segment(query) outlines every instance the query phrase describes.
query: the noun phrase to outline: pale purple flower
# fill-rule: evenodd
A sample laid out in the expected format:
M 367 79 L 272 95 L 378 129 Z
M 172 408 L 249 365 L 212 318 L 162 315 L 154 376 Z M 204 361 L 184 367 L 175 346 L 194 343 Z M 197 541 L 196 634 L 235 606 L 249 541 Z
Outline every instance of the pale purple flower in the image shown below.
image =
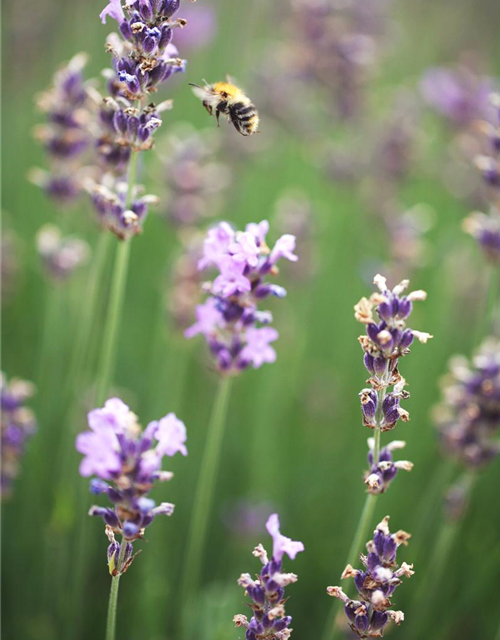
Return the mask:
M 217 263 L 221 273 L 215 280 L 213 284 L 213 293 L 221 296 L 225 298 L 229 297 L 237 293 L 251 292 L 251 284 L 248 278 L 243 275 L 246 266 L 245 262 L 238 261 L 231 256 L 226 255 L 219 258 Z
M 238 262 L 246 263 L 252 267 L 254 267 L 258 265 L 260 251 L 257 245 L 255 236 L 249 232 L 245 232 L 238 234 L 236 242 L 229 245 L 229 251 L 232 255 L 233 259 Z
M 103 24 L 106 24 L 106 19 L 108 15 L 115 20 L 120 24 L 125 20 L 125 15 L 122 6 L 121 0 L 111 0 L 102 11 L 99 16 Z
M 241 360 L 251 362 L 254 368 L 258 368 L 265 363 L 272 363 L 276 361 L 276 353 L 274 349 L 269 343 L 278 339 L 279 335 L 276 329 L 269 327 L 263 327 L 261 328 L 249 328 L 246 333 L 246 344 L 241 353 Z
M 293 253 L 296 245 L 296 240 L 295 236 L 289 234 L 285 234 L 278 239 L 270 255 L 270 263 L 275 264 L 280 258 L 284 258 L 295 263 L 298 260 L 298 256 Z
M 198 265 L 198 269 L 202 270 L 212 265 L 217 264 L 220 258 L 227 254 L 230 245 L 235 235 L 234 231 L 228 223 L 224 222 L 209 230 L 203 246 L 203 256 Z
M 270 516 L 266 524 L 266 528 L 273 540 L 273 559 L 280 563 L 285 553 L 286 553 L 293 561 L 298 553 L 304 551 L 304 546 L 302 542 L 298 541 L 294 541 L 280 533 L 280 526 L 278 514 L 275 513 Z
M 218 309 L 217 298 L 210 298 L 204 303 L 196 306 L 196 323 L 187 329 L 184 334 L 186 338 L 190 338 L 200 333 L 206 336 L 213 334 L 216 329 L 223 326 L 224 322 L 222 314 Z
M 251 233 L 255 238 L 260 245 L 265 244 L 267 234 L 269 231 L 269 222 L 266 220 L 264 220 L 259 223 L 250 223 L 246 225 L 246 232 Z
M 216 34 L 217 30 L 217 16 L 214 6 L 203 4 L 186 3 L 182 10 L 182 15 L 188 22 L 189 28 L 179 30 L 176 36 L 176 41 L 183 50 L 204 48 L 212 41 Z
M 173 456 L 178 452 L 185 456 L 187 455 L 187 449 L 185 445 L 187 434 L 186 428 L 183 422 L 177 418 L 175 414 L 170 413 L 156 423 L 151 423 L 157 425 L 155 436 L 158 441 L 156 451 L 161 455 Z
M 103 479 L 111 479 L 113 475 L 121 469 L 121 460 L 119 454 L 119 445 L 116 433 L 112 431 L 112 427 L 108 427 L 97 432 L 85 432 L 78 435 L 76 441 L 76 447 L 77 451 L 85 456 L 80 464 L 79 471 L 83 477 L 89 477 L 94 474 Z
M 110 430 L 117 434 L 123 434 L 131 423 L 135 423 L 135 417 L 127 405 L 117 398 L 111 398 L 105 402 L 104 407 L 92 410 L 88 415 L 88 422 L 89 426 L 93 431 L 97 432 Z

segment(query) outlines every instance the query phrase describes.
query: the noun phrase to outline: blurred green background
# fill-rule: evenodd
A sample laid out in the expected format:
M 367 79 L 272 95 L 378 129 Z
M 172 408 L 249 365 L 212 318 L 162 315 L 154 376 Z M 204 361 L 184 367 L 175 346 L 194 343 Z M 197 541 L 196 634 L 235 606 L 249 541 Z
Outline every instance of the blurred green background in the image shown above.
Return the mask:
M 287 591 L 295 638 L 319 637 L 332 604 L 324 588 L 337 582 L 363 505 L 367 430 L 362 425 L 357 395 L 366 378 L 357 338 L 361 328 L 353 319 L 353 305 L 371 290 L 372 267 L 387 261 L 390 251 L 385 225 L 372 212 L 362 183 L 339 184 L 328 179 L 315 160 L 308 139 L 299 128 L 283 127 L 263 112 L 260 138 L 235 142 L 233 130 L 222 130 L 218 157 L 233 164 L 232 184 L 216 217 L 242 225 L 270 217 L 272 241 L 278 234 L 272 223 L 276 202 L 288 187 L 298 188 L 310 199 L 315 216 L 312 252 L 319 266 L 307 282 L 294 278 L 294 265 L 284 266 L 279 282 L 290 290 L 286 300 L 270 303 L 280 334 L 277 363 L 242 373 L 233 387 L 199 603 L 192 613 L 193 639 L 220 640 L 242 637 L 232 624 L 232 615 L 246 612 L 242 590 L 235 583 L 241 572 L 257 572 L 259 562 L 250 554 L 256 543 L 270 544 L 263 527 L 244 532 L 228 526 L 238 504 L 260 505 L 262 512 L 279 511 L 284 532 L 307 547 L 291 567 L 300 580 Z M 88 482 L 78 475 L 79 456 L 72 449 L 75 433 L 84 428 L 91 374 L 84 387 L 70 390 L 76 409 L 68 413 L 57 401 L 64 385 L 89 265 L 62 287 L 50 283 L 42 272 L 35 246 L 35 233 L 45 222 L 55 222 L 95 243 L 98 234 L 89 203 L 62 213 L 26 177 L 30 167 L 44 165 L 43 153 L 32 137 L 33 127 L 43 119 L 34 108 L 33 96 L 49 85 L 54 68 L 82 49 L 91 55 L 89 75 L 97 75 L 109 62 L 102 43 L 110 28 L 99 24 L 102 2 L 37 1 L 21 4 L 8 0 L 3 7 L 3 229 L 15 233 L 15 252 L 19 265 L 15 287 L 3 306 L 3 371 L 35 382 L 39 391 L 31 403 L 38 415 L 40 429 L 28 448 L 12 499 L 3 506 L 2 556 L 3 632 L 5 640 L 103 637 L 109 585 L 102 521 L 85 516 L 95 498 L 88 493 Z M 500 464 L 492 464 L 481 474 L 441 586 L 415 608 L 415 595 L 432 573 L 429 561 L 442 518 L 433 495 L 440 496 L 435 478 L 442 464 L 429 411 L 439 398 L 438 382 L 451 355 L 473 350 L 489 273 L 481 255 L 459 225 L 472 206 L 444 188 L 439 169 L 447 160 L 450 132 L 436 117 L 425 113 L 418 123 L 418 156 L 399 193 L 406 208 L 423 202 L 434 211 L 434 224 L 426 236 L 428 259 L 412 273 L 412 287 L 428 290 L 428 301 L 417 306 L 410 325 L 436 336 L 427 346 L 416 345 L 400 367 L 409 384 L 411 422 L 398 425 L 393 437 L 408 441 L 404 456 L 416 463 L 411 474 L 402 473 L 377 503 L 375 524 L 388 513 L 393 527 L 415 533 L 400 559 L 415 563 L 416 575 L 398 590 L 394 605 L 407 613 L 404 625 L 387 631 L 394 638 L 408 637 L 416 619 L 425 616 L 424 635 L 429 639 L 492 637 L 497 627 L 500 562 Z M 118 624 L 119 638 L 176 639 L 181 606 L 178 597 L 185 543 L 206 428 L 217 383 L 201 339 L 187 342 L 164 314 L 170 269 L 180 250 L 175 229 L 152 210 L 141 236 L 134 238 L 114 388 L 146 424 L 172 410 L 187 424 L 189 457 L 168 460 L 175 480 L 154 490 L 153 497 L 177 504 L 173 518 L 157 520 L 148 532 L 143 551 L 121 583 Z M 383 122 L 391 96 L 398 86 L 415 87 L 427 66 L 456 61 L 464 49 L 477 51 L 491 76 L 499 73 L 498 31 L 500 7 L 491 1 L 419 2 L 394 4 L 389 12 L 397 35 L 370 87 L 371 123 Z M 289 2 L 212 0 L 218 33 L 207 47 L 180 52 L 189 59 L 187 74 L 166 86 L 162 95 L 175 98 L 175 108 L 165 116 L 158 140 L 177 122 L 189 122 L 200 128 L 215 127 L 187 86 L 187 82 L 214 81 L 230 74 L 238 79 L 259 106 L 260 72 L 271 71 L 275 60 L 264 52 L 282 36 L 282 25 L 292 8 Z M 141 177 L 150 192 L 162 195 L 164 174 L 153 151 L 142 158 Z M 341 122 L 310 122 L 318 140 L 350 140 Z M 98 350 L 105 308 L 103 299 L 94 322 L 93 349 Z M 84 573 L 75 575 L 77 549 L 86 553 Z M 102 283 L 106 293 L 110 273 Z

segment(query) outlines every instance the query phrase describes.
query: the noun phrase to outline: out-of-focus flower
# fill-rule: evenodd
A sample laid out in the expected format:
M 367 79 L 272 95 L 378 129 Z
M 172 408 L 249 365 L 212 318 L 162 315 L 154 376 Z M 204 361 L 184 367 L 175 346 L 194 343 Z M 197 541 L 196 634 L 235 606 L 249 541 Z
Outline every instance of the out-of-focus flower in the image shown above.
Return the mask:
M 249 573 L 241 575 L 237 583 L 245 589 L 245 594 L 251 598 L 253 615 L 249 622 L 247 617 L 241 614 L 236 615 L 233 620 L 236 626 L 246 628 L 246 640 L 256 640 L 263 638 L 270 640 L 288 640 L 292 631 L 290 625 L 292 618 L 286 615 L 285 609 L 286 599 L 284 593 L 285 587 L 297 581 L 297 576 L 292 573 L 282 573 L 282 561 L 285 554 L 293 560 L 299 552 L 304 550 L 304 543 L 293 541 L 280 533 L 278 514 L 273 514 L 268 519 L 266 527 L 273 540 L 273 553 L 270 560 L 266 551 L 260 543 L 254 550 L 253 555 L 261 560 L 263 566 L 258 578 L 254 580 Z
M 462 128 L 471 125 L 477 118 L 485 118 L 492 111 L 489 102 L 489 96 L 493 88 L 493 82 L 491 78 L 478 75 L 464 65 L 459 65 L 455 67 L 441 67 L 431 68 L 426 71 L 421 80 L 420 87 L 422 95 L 429 105 L 453 124 Z
M 111 575 L 125 573 L 133 559 L 132 552 L 132 541 L 143 538 L 145 530 L 158 514 L 173 515 L 174 504 L 164 502 L 158 505 L 148 495 L 156 481 L 169 481 L 173 473 L 161 470 L 162 460 L 165 455 L 172 456 L 178 452 L 187 456 L 186 441 L 186 427 L 172 412 L 158 421 L 151 422 L 143 432 L 136 417 L 121 400 L 114 398 L 107 401 L 103 408 L 93 410 L 88 415 L 89 431 L 78 434 L 76 441 L 76 449 L 85 456 L 80 465 L 80 474 L 85 477 L 96 476 L 89 486 L 94 495 L 105 494 L 112 503 L 111 507 L 92 506 L 89 515 L 102 517 L 107 525 L 106 530 L 110 544 L 108 550 L 108 564 Z M 122 536 L 122 545 L 126 545 L 119 563 L 121 545 L 114 540 L 115 533 Z
M 217 18 L 215 6 L 207 3 L 201 5 L 195 5 L 187 4 L 182 10 L 183 16 L 187 21 L 189 25 L 189 29 L 185 29 L 179 30 L 176 34 L 176 44 L 184 51 L 203 49 L 207 47 L 214 39 L 217 33 Z
M 179 227 L 192 227 L 215 215 L 220 207 L 224 193 L 230 183 L 231 173 L 228 166 L 215 160 L 220 137 L 212 135 L 214 130 L 196 131 L 188 125 L 180 125 L 167 139 L 162 156 L 167 186 L 167 193 L 164 210 L 166 217 Z
M 275 224 L 281 230 L 286 230 L 293 235 L 296 239 L 300 254 L 300 260 L 294 271 L 294 280 L 298 278 L 306 280 L 313 276 L 318 266 L 318 257 L 315 249 L 314 238 L 316 231 L 316 222 L 312 202 L 302 191 L 288 190 L 281 195 L 276 204 Z
M 360 570 L 354 569 L 351 565 L 347 565 L 341 577 L 346 578 L 352 578 L 361 600 L 352 600 L 344 592 L 341 587 L 333 586 L 327 588 L 328 595 L 338 598 L 342 601 L 349 625 L 354 633 L 360 638 L 381 637 L 384 629 L 391 619 L 398 625 L 405 619 L 402 611 L 391 610 L 391 599 L 396 589 L 402 582 L 402 576 L 409 578 L 414 574 L 413 566 L 403 562 L 399 568 L 396 559 L 397 548 L 401 545 L 407 545 L 410 535 L 400 530 L 394 534 L 390 533 L 388 523 L 390 516 L 386 516 L 378 526 L 374 533 L 374 538 L 367 543 L 367 555 L 361 555 L 361 561 L 366 569 Z
M 359 394 L 362 408 L 363 424 L 376 432 L 392 430 L 400 419 L 408 422 L 410 414 L 400 406 L 400 401 L 409 397 L 409 393 L 405 389 L 406 381 L 399 373 L 399 359 L 409 353 L 409 348 L 415 337 L 424 344 L 433 336 L 429 334 L 408 328 L 406 322 L 412 310 L 413 302 L 426 299 L 426 292 L 416 291 L 403 295 L 409 284 L 408 280 L 403 281 L 391 290 L 387 288 L 386 279 L 380 274 L 373 279 L 379 290 L 368 299 L 363 297 L 355 307 L 355 318 L 366 326 L 366 335 L 360 336 L 359 341 L 364 352 L 364 364 L 371 376 L 368 381 L 370 388 L 363 389 Z M 393 464 L 389 449 L 382 454 L 371 442 L 369 458 L 370 469 L 364 477 L 370 493 L 379 493 L 384 492 L 396 474 L 398 464 Z M 411 464 L 405 461 L 403 469 L 411 470 Z M 375 310 L 378 317 L 373 316 Z M 393 386 L 392 392 L 387 390 Z
M 273 89 L 265 92 L 263 104 L 280 120 L 293 126 L 305 128 L 333 115 L 344 121 L 356 119 L 364 109 L 366 88 L 380 54 L 387 29 L 386 0 L 367 3 L 357 0 L 346 2 L 335 0 L 294 0 L 285 22 L 281 41 L 265 54 L 267 59 L 273 59 L 273 66 L 266 65 L 261 84 Z M 309 96 L 306 101 L 299 98 L 305 95 Z
M 270 296 L 283 297 L 287 292 L 281 287 L 267 282 L 266 277 L 278 274 L 276 263 L 283 257 L 291 261 L 297 260 L 294 250 L 295 238 L 287 233 L 278 239 L 272 250 L 267 247 L 266 238 L 269 226 L 267 220 L 257 224 L 248 224 L 244 232 L 234 230 L 226 221 L 209 230 L 203 246 L 203 255 L 199 263 L 199 268 L 216 267 L 220 273 L 212 283 L 206 283 L 203 288 L 210 296 L 205 303 L 196 307 L 196 323 L 184 332 L 188 339 L 200 333 L 204 335 L 220 371 L 234 374 L 250 366 L 258 368 L 265 362 L 274 362 L 277 356 L 271 344 L 279 337 L 277 331 L 267 325 L 272 321 L 271 313 L 257 309 L 259 302 Z
M 7 498 L 11 495 L 14 481 L 19 474 L 20 464 L 25 451 L 27 442 L 36 430 L 36 420 L 32 411 L 25 406 L 26 401 L 33 395 L 35 390 L 32 383 L 13 377 L 9 382 L 3 373 L 0 373 L 1 436 L 1 490 L 2 498 Z
M 47 121 L 45 125 L 38 126 L 35 131 L 36 138 L 41 141 L 47 154 L 50 166 L 49 170 L 33 169 L 30 174 L 31 180 L 45 190 L 50 197 L 64 205 L 74 202 L 82 191 L 82 182 L 86 172 L 84 168 L 85 154 L 91 144 L 90 124 L 92 116 L 89 101 L 88 87 L 84 80 L 83 71 L 87 61 L 87 54 L 80 53 L 59 69 L 54 76 L 52 87 L 38 97 L 37 104 L 46 116 Z
M 491 214 L 487 215 L 479 212 L 474 213 L 464 220 L 463 229 L 475 239 L 487 258 L 494 263 L 500 263 L 500 212 L 496 209 L 492 209 Z
M 484 466 L 500 453 L 500 341 L 489 337 L 483 343 L 470 362 L 464 357 L 454 357 L 450 363 L 450 372 L 443 380 L 442 392 L 443 399 L 434 414 L 440 440 L 445 453 L 457 459 L 468 468 L 474 469 Z
M 233 504 L 228 506 L 224 511 L 223 516 L 223 520 L 228 529 L 232 532 L 239 538 L 251 536 L 261 530 L 265 524 L 269 513 L 272 509 L 272 504 L 266 501 L 255 503 L 242 499 Z
M 86 242 L 73 236 L 63 238 L 60 230 L 56 225 L 46 224 L 39 231 L 36 238 L 37 248 L 42 261 L 43 266 L 49 277 L 55 280 L 65 280 L 71 276 L 78 268 L 82 266 L 88 261 L 90 254 L 90 247 Z
M 495 108 L 495 117 L 490 121 L 481 121 L 480 128 L 484 135 L 488 151 L 484 154 L 475 157 L 475 164 L 481 173 L 483 180 L 488 187 L 491 205 L 489 215 L 478 212 L 474 213 L 464 221 L 464 229 L 475 238 L 486 257 L 491 261 L 497 264 L 500 260 L 500 206 L 499 202 L 500 176 L 500 94 L 494 94 L 489 96 L 490 104 Z

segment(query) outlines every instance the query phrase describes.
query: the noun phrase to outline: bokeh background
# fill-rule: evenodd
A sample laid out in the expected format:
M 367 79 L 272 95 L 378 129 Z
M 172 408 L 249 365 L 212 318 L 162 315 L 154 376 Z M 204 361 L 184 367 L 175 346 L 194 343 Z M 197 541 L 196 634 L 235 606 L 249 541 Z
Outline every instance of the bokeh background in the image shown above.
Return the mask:
M 442 581 L 433 589 L 432 549 L 443 519 L 439 501 L 445 482 L 430 409 L 439 399 L 439 382 L 453 353 L 470 354 L 484 331 L 482 312 L 491 271 L 472 239 L 461 230 L 462 219 L 483 200 L 479 180 L 468 150 L 478 143 L 473 133 L 427 108 L 418 86 L 429 66 L 466 64 L 477 77 L 495 77 L 500 71 L 498 44 L 500 8 L 493 0 L 378 4 L 381 21 L 371 33 L 376 51 L 360 81 L 360 93 L 341 118 L 338 108 L 339 88 L 330 86 L 327 60 L 308 29 L 308 11 L 289 1 L 200 0 L 183 6 L 193 22 L 176 42 L 188 63 L 187 72 L 162 90 L 176 102 L 158 135 L 157 150 L 143 156 L 140 179 L 163 200 L 134 241 L 113 388 L 146 423 L 174 410 L 187 425 L 189 456 L 170 460 L 175 480 L 156 489 L 152 497 L 176 503 L 175 516 L 154 522 L 135 564 L 121 582 L 118 627 L 119 638 L 176 639 L 182 603 L 178 599 L 186 537 L 208 420 L 217 383 L 202 340 L 185 341 L 176 317 L 179 278 L 173 277 L 186 244 L 185 223 L 173 220 L 172 135 L 187 136 L 179 122 L 207 134 L 210 161 L 227 167 L 194 225 L 203 230 L 213 220 L 226 219 L 238 226 L 268 218 L 271 222 L 271 240 L 298 223 L 300 263 L 283 267 L 279 282 L 289 288 L 286 300 L 270 304 L 280 333 L 277 363 L 241 373 L 233 388 L 200 596 L 192 616 L 192 639 L 227 640 L 243 635 L 232 626 L 232 615 L 245 612 L 243 593 L 235 582 L 241 572 L 259 570 L 251 551 L 258 542 L 270 545 L 263 525 L 271 510 L 280 512 L 284 533 L 304 542 L 306 549 L 292 565 L 300 580 L 288 589 L 295 638 L 319 637 L 332 606 L 324 588 L 337 582 L 363 505 L 367 430 L 361 424 L 358 394 L 366 378 L 352 306 L 372 289 L 372 275 L 382 270 L 392 281 L 410 276 L 413 287 L 427 290 L 428 298 L 412 314 L 412 326 L 436 336 L 426 347 L 417 343 L 400 367 L 409 384 L 411 422 L 399 425 L 394 436 L 408 442 L 404 455 L 416 464 L 411 474 L 402 473 L 377 503 L 375 523 L 389 513 L 393 527 L 414 533 L 401 559 L 415 562 L 416 575 L 397 591 L 396 606 L 407 614 L 403 626 L 387 630 L 391 637 L 419 637 L 433 639 L 493 637 L 497 627 L 500 560 L 500 465 L 493 463 L 480 474 Z M 5 2 L 3 21 L 3 371 L 35 382 L 38 390 L 30 404 L 38 417 L 38 432 L 30 442 L 13 495 L 2 507 L 3 632 L 5 640 L 87 639 L 103 636 L 109 586 L 102 521 L 85 515 L 93 499 L 78 472 L 79 457 L 72 448 L 76 432 L 83 430 L 100 342 L 111 263 L 102 283 L 104 295 L 94 319 L 89 371 L 83 387 L 66 389 L 67 373 L 91 261 L 62 285 L 46 277 L 34 244 L 40 226 L 50 221 L 96 245 L 99 231 L 86 198 L 69 211 L 61 211 L 26 177 L 33 166 L 44 166 L 43 152 L 31 134 L 44 117 L 35 109 L 34 96 L 49 85 L 55 68 L 80 50 L 90 53 L 89 78 L 110 64 L 102 43 L 111 28 L 98 22 L 103 3 L 42 0 L 27 3 Z M 223 78 L 227 74 L 239 79 L 261 111 L 261 135 L 243 140 L 224 122 L 218 131 L 186 84 Z M 299 68 L 306 58 L 319 75 Z M 72 409 L 60 397 L 68 392 Z M 76 558 L 84 552 L 83 570 Z

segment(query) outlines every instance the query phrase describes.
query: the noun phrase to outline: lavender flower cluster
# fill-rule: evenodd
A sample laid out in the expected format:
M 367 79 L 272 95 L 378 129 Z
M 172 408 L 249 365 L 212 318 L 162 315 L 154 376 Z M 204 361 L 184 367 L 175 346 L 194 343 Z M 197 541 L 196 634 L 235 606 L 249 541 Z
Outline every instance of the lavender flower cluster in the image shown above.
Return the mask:
M 244 627 L 246 631 L 246 640 L 287 640 L 292 632 L 290 625 L 292 618 L 286 614 L 285 608 L 286 600 L 284 590 L 286 586 L 297 581 L 297 574 L 282 572 L 282 561 L 285 554 L 294 561 L 296 554 L 304 550 L 303 542 L 293 541 L 280 533 L 280 525 L 278 515 L 273 513 L 268 519 L 266 527 L 273 540 L 273 553 L 270 560 L 264 547 L 260 544 L 253 550 L 253 555 L 259 558 L 263 565 L 262 569 L 255 580 L 247 573 L 241 575 L 237 583 L 245 589 L 245 594 L 251 598 L 253 615 L 250 621 L 242 614 L 236 615 L 233 620 L 237 627 Z
M 89 431 L 79 434 L 76 440 L 76 448 L 84 457 L 80 465 L 80 474 L 85 477 L 98 476 L 90 482 L 90 490 L 94 495 L 105 494 L 111 503 L 111 507 L 92 506 L 89 515 L 102 517 L 107 525 L 106 530 L 110 544 L 108 550 L 108 565 L 112 576 L 127 570 L 132 560 L 132 541 L 143 538 L 145 530 L 158 514 L 173 515 L 174 504 L 166 502 L 157 505 L 148 495 L 156 481 L 169 481 L 174 475 L 170 472 L 161 470 L 163 456 L 172 456 L 178 452 L 187 456 L 185 426 L 172 412 L 158 421 L 150 422 L 143 432 L 135 415 L 118 397 L 107 400 L 103 408 L 95 409 L 88 414 Z M 127 547 L 119 563 L 120 546 L 115 539 L 115 534 L 120 534 Z
M 82 191 L 86 173 L 84 167 L 85 153 L 91 145 L 92 140 L 90 130 L 91 116 L 89 95 L 83 76 L 83 71 L 87 62 L 87 55 L 80 52 L 54 74 L 52 87 L 39 96 L 37 102 L 39 108 L 45 114 L 47 123 L 36 128 L 35 136 L 43 145 L 49 159 L 50 170 L 33 169 L 30 175 L 32 181 L 45 190 L 48 195 L 62 205 L 67 206 L 76 200 Z
M 396 558 L 398 547 L 406 544 L 411 535 L 401 530 L 391 535 L 388 524 L 390 516 L 386 516 L 379 524 L 374 532 L 374 537 L 366 545 L 368 554 L 359 556 L 365 568 L 361 570 L 354 569 L 351 565 L 347 565 L 341 577 L 346 578 L 352 578 L 361 600 L 352 600 L 344 592 L 341 587 L 331 586 L 327 588 L 328 595 L 341 599 L 351 629 L 360 638 L 381 637 L 386 626 L 391 618 L 398 626 L 404 619 L 404 612 L 391 609 L 392 604 L 390 600 L 396 589 L 402 582 L 402 576 L 409 578 L 414 574 L 413 567 L 405 562 L 398 566 Z
M 441 444 L 445 453 L 457 459 L 468 468 L 475 469 L 482 467 L 496 457 L 500 452 L 500 341 L 488 337 L 470 362 L 464 357 L 459 356 L 452 359 L 448 376 L 443 381 L 443 398 L 441 404 L 435 409 L 435 419 Z
M 464 230 L 474 237 L 487 259 L 496 264 L 500 264 L 500 210 L 498 198 L 500 191 L 500 95 L 496 94 L 490 96 L 490 100 L 495 109 L 495 122 L 483 121 L 480 126 L 486 137 L 489 152 L 476 157 L 475 162 L 481 173 L 484 181 L 492 192 L 490 209 L 489 213 L 475 212 L 464 221 Z
M 37 423 L 33 412 L 25 406 L 26 401 L 34 394 L 34 386 L 29 382 L 13 377 L 9 382 L 4 374 L 0 372 L 1 442 L 1 492 L 2 498 L 7 498 L 12 494 L 13 483 L 19 472 L 21 460 L 25 452 L 27 442 L 36 430 Z
M 181 229 L 191 228 L 211 217 L 218 211 L 221 199 L 230 182 L 231 174 L 229 167 L 215 158 L 220 138 L 213 135 L 213 130 L 195 131 L 187 125 L 181 125 L 175 132 L 171 133 L 166 141 L 163 163 L 167 186 L 167 195 L 165 199 L 165 216 Z
M 272 249 L 267 248 L 266 239 L 269 226 L 267 221 L 247 225 L 245 231 L 235 231 L 226 221 L 209 230 L 203 249 L 203 255 L 197 267 L 202 270 L 208 267 L 216 267 L 219 273 L 213 282 L 205 284 L 204 289 L 209 295 L 207 302 L 196 307 L 196 323 L 184 332 L 188 339 L 200 333 L 204 336 L 215 359 L 218 370 L 228 374 L 235 374 L 251 365 L 255 368 L 275 361 L 276 353 L 271 345 L 278 337 L 278 332 L 269 325 L 272 320 L 271 312 L 258 310 L 258 303 L 269 296 L 284 297 L 287 293 L 282 287 L 268 282 L 265 277 L 277 275 L 278 271 L 276 264 L 282 258 L 295 262 L 298 258 L 294 253 L 296 237 L 286 234 L 280 237 Z
M 401 407 L 400 401 L 409 397 L 409 393 L 405 390 L 406 382 L 399 372 L 399 359 L 409 353 L 409 348 L 415 337 L 424 344 L 431 338 L 430 334 L 408 328 L 406 322 L 412 310 L 413 302 L 426 299 L 426 292 L 416 291 L 403 295 L 409 284 L 408 280 L 403 281 L 391 290 L 387 288 L 386 279 L 379 274 L 373 279 L 379 290 L 368 299 L 363 297 L 355 307 L 355 318 L 366 326 L 366 335 L 360 336 L 359 341 L 364 352 L 364 364 L 370 375 L 368 382 L 370 386 L 359 393 L 362 408 L 363 424 L 376 432 L 392 431 L 399 420 L 409 421 L 409 413 Z M 375 457 L 374 452 L 374 442 L 369 440 L 370 451 L 368 457 L 370 467 L 364 478 L 370 493 L 380 493 L 386 490 L 400 468 L 410 470 L 412 466 L 408 461 L 392 462 L 392 451 L 405 445 L 400 441 L 392 442 Z M 392 392 L 387 390 L 393 386 Z M 377 317 L 373 316 L 375 310 Z
M 67 279 L 80 267 L 87 263 L 90 256 L 90 247 L 85 241 L 73 236 L 63 237 L 59 228 L 55 225 L 47 224 L 42 227 L 39 231 L 36 239 L 38 251 L 44 268 L 49 278 L 55 281 L 63 281 Z

